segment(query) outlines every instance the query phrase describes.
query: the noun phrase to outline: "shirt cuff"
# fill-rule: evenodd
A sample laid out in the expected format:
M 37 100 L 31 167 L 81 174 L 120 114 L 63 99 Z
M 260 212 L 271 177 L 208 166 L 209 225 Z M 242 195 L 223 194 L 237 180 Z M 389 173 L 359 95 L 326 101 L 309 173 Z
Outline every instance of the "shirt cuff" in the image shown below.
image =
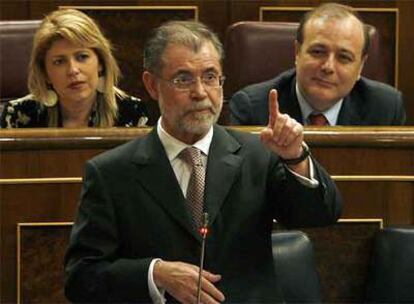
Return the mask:
M 307 187 L 312 188 L 317 188 L 319 185 L 319 181 L 316 179 L 315 178 L 314 165 L 312 160 L 309 156 L 309 174 L 310 178 L 308 178 L 298 174 L 285 165 L 285 166 L 296 178 L 301 184 Z
M 161 261 L 161 259 L 157 258 L 158 259 L 153 259 L 150 264 L 148 272 L 148 280 L 149 294 L 153 303 L 156 304 L 165 304 L 166 302 L 164 295 L 165 291 L 164 289 L 159 289 L 156 285 L 154 281 L 153 274 L 154 266 L 157 261 Z

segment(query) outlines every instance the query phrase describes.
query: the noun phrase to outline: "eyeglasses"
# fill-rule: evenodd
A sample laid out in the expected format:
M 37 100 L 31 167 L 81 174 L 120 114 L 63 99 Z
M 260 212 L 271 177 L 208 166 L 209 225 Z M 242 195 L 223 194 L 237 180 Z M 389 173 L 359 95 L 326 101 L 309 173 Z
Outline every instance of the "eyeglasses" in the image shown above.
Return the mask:
M 167 82 L 172 86 L 178 90 L 185 91 L 190 91 L 193 85 L 197 83 L 197 78 L 200 78 L 201 82 L 205 89 L 211 89 L 218 88 L 223 86 L 225 80 L 225 76 L 214 74 L 216 73 L 207 73 L 199 77 L 195 77 L 191 75 L 187 74 L 181 74 L 169 80 L 158 77 Z

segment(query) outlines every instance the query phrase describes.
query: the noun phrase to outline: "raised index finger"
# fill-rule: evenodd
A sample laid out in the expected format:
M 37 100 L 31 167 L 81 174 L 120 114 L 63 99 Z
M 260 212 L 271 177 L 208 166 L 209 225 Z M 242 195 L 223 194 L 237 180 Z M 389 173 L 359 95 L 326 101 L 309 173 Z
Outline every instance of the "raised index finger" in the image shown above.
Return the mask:
M 278 95 L 277 90 L 273 89 L 269 92 L 268 102 L 269 100 L 269 117 L 268 126 L 269 128 L 273 128 L 274 125 L 277 118 L 279 114 Z

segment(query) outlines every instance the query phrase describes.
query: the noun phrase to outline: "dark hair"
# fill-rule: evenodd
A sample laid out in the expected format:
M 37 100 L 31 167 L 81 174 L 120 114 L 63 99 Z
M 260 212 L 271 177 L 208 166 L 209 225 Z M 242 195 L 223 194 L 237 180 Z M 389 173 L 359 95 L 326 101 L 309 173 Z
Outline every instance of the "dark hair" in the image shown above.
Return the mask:
M 194 21 L 170 21 L 163 24 L 159 27 L 153 30 L 150 37 L 145 44 L 143 54 L 143 63 L 144 69 L 152 73 L 159 73 L 162 68 L 162 57 L 167 46 L 167 45 L 172 43 L 187 46 L 191 48 L 196 52 L 200 49 L 205 42 L 211 42 L 218 53 L 221 61 L 223 60 L 224 54 L 223 47 L 217 35 L 202 23 Z
M 335 18 L 340 19 L 344 19 L 350 17 L 354 17 L 361 23 L 363 30 L 364 39 L 364 43 L 362 51 L 362 56 L 365 56 L 368 52 L 370 47 L 371 41 L 370 34 L 373 29 L 373 27 L 369 25 L 365 24 L 360 16 L 353 8 L 349 6 L 336 3 L 327 3 L 319 6 L 303 15 L 300 21 L 299 26 L 296 33 L 296 39 L 300 45 L 304 40 L 304 28 L 310 19 L 323 17 L 328 19 Z

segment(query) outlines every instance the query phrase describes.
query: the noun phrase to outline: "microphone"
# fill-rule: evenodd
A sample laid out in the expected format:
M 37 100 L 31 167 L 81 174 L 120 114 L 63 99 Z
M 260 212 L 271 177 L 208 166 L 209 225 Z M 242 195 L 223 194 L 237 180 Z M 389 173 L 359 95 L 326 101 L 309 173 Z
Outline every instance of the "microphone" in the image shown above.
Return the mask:
M 202 274 L 204 263 L 205 247 L 206 239 L 208 232 L 208 224 L 209 220 L 207 211 L 203 213 L 202 225 L 199 231 L 202 237 L 202 243 L 200 259 L 199 270 L 198 280 L 197 297 L 197 304 L 200 304 L 201 292 L 201 288 Z

